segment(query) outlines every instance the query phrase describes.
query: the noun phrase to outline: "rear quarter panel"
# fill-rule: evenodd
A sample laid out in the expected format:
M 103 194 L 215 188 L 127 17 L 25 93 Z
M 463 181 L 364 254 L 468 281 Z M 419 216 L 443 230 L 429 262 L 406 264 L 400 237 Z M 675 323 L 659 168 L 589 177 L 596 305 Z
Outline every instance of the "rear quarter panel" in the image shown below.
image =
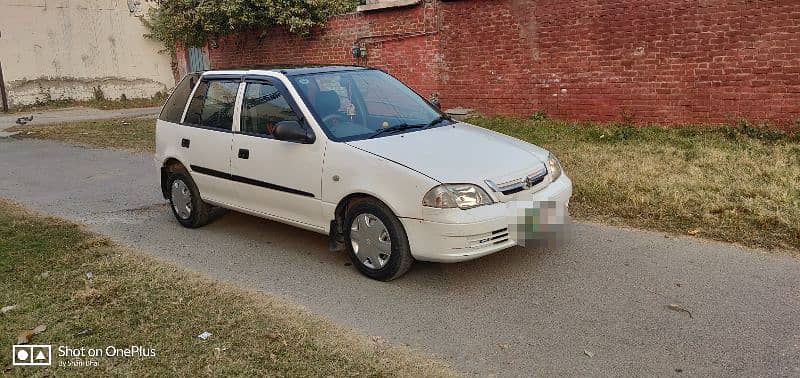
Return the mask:
M 180 131 L 183 126 L 158 119 L 156 124 L 155 139 L 156 139 L 155 150 L 155 158 L 157 166 L 160 169 L 168 159 L 173 158 L 178 160 L 188 168 L 188 160 L 185 155 L 185 149 L 180 149 L 180 143 L 181 135 Z

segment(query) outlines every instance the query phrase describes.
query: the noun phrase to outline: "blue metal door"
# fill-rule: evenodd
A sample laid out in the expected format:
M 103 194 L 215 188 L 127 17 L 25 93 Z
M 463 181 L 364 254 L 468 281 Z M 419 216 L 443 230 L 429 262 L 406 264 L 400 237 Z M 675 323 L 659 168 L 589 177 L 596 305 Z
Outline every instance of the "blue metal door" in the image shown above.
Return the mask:
M 209 69 L 208 58 L 207 60 L 201 48 L 194 47 L 190 47 L 187 51 L 187 60 L 188 68 L 189 72 L 195 72 L 204 71 Z

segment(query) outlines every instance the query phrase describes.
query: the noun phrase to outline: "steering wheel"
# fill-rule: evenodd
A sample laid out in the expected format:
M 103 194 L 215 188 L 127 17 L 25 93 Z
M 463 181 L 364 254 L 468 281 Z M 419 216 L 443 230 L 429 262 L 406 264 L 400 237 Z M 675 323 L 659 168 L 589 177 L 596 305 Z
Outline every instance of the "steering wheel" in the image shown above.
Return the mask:
M 351 122 L 348 118 L 341 114 L 335 113 L 326 116 L 322 118 L 323 123 L 330 125 L 338 125 L 344 123 Z

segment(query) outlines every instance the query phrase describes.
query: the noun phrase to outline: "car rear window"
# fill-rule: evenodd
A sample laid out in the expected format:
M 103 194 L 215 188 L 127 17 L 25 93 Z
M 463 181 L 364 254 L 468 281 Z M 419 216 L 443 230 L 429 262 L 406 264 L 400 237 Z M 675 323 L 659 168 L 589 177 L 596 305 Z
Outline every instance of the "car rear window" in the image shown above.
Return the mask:
M 198 86 L 188 108 L 184 123 L 186 124 L 224 130 L 231 130 L 234 110 L 239 84 L 239 80 L 234 81 L 230 80 L 203 80 Z
M 191 73 L 186 75 L 176 87 L 164 106 L 159 116 L 159 119 L 167 122 L 180 123 L 182 115 L 189 97 L 200 76 L 198 73 Z

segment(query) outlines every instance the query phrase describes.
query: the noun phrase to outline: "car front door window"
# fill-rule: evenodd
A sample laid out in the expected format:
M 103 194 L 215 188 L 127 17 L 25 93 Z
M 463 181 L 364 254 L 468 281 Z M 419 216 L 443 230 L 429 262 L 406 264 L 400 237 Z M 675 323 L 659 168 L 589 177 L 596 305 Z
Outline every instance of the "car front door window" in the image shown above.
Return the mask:
M 279 122 L 286 121 L 299 121 L 300 120 L 291 107 L 279 89 L 271 83 L 261 82 L 247 83 L 242 103 L 241 130 L 243 134 L 272 138 L 275 127 Z

